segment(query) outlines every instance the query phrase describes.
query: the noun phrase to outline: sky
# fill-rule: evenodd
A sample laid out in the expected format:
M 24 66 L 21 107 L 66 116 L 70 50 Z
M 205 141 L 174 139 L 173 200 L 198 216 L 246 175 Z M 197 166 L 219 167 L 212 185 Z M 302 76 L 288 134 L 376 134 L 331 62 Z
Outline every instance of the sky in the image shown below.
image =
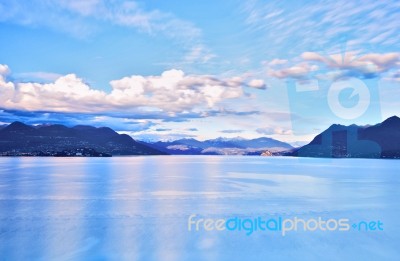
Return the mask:
M 236 137 L 253 138 L 264 136 L 290 142 L 305 142 L 334 123 L 343 124 L 374 124 L 394 115 L 400 115 L 400 38 L 400 2 L 364 0 L 285 1 L 237 0 L 210 1 L 206 0 L 181 1 L 173 0 L 124 1 L 114 0 L 34 0 L 30 1 L 0 0 L 0 124 L 6 124 L 18 120 L 30 124 L 58 123 L 70 126 L 81 124 L 110 127 L 117 131 L 141 140 L 170 140 L 184 138 L 209 139 L 219 137 Z

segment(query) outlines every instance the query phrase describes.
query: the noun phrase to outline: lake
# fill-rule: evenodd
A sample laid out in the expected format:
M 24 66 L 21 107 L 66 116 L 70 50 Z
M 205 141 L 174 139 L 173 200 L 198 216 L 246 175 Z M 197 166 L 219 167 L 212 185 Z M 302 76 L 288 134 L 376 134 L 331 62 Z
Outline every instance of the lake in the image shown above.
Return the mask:
M 400 160 L 350 159 L 323 159 L 276 157 L 202 156 L 153 156 L 149 157 L 76 158 L 0 158 L 0 260 L 204 260 L 400 260 Z M 204 223 L 205 218 L 212 221 L 224 220 L 225 229 L 212 229 Z M 314 220 L 332 220 L 325 224 L 325 230 L 312 228 Z M 255 219 L 268 221 L 269 227 L 256 229 Z M 341 219 L 348 223 L 347 229 L 341 231 L 335 224 Z M 296 219 L 311 221 L 307 226 L 300 222 L 296 231 L 293 225 Z M 285 234 L 273 224 L 284 224 Z

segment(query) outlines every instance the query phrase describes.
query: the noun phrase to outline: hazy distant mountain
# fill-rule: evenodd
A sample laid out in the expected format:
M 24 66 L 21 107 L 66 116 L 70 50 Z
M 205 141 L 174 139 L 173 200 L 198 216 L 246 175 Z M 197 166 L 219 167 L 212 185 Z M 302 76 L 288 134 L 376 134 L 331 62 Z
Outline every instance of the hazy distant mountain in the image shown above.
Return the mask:
M 298 148 L 308 144 L 310 142 L 306 141 L 296 141 L 294 142 L 293 142 L 288 143 L 294 147 L 294 148 Z
M 305 157 L 323 157 L 346 158 L 400 158 L 400 117 L 393 116 L 379 124 L 371 126 L 360 126 L 354 125 L 346 126 L 334 124 L 317 136 L 308 144 L 298 149 L 294 149 L 289 155 Z
M 260 155 L 267 150 L 276 152 L 277 151 L 283 151 L 293 149 L 291 145 L 274 139 L 263 137 L 255 139 L 246 139 L 239 137 L 235 138 L 220 138 L 201 141 L 194 139 L 183 139 L 167 142 L 163 142 L 161 141 L 147 144 L 150 146 L 166 153 L 180 155 Z
M 100 152 L 116 155 L 155 155 L 164 153 L 137 142 L 127 135 L 123 134 L 119 134 L 109 128 L 105 127 L 98 128 L 90 126 L 77 126 L 70 128 L 59 124 L 53 125 L 30 126 L 19 122 L 14 122 L 0 130 L 0 152 L 8 152 L 13 151 L 17 152 L 52 151 L 60 151 L 79 148 L 90 148 Z

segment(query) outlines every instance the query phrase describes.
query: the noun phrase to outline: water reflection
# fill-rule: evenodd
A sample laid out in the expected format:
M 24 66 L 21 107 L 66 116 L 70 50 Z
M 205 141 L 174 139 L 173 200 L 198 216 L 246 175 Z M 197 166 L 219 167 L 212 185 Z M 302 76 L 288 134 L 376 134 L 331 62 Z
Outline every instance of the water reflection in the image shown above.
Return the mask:
M 363 255 L 378 258 L 384 253 L 399 254 L 398 248 L 400 229 L 395 225 L 400 212 L 398 201 L 400 178 L 397 172 L 400 167 L 400 161 L 350 160 L 346 161 L 303 159 L 297 161 L 293 159 L 242 157 L 183 157 L 123 157 L 93 159 L 87 158 L 0 158 L 0 260 L 241 260 L 266 255 L 279 257 L 279 249 L 284 250 L 287 257 L 294 257 L 306 250 L 310 256 L 327 252 L 338 253 L 344 257 L 348 255 Z M 269 234 L 258 234 L 248 237 L 239 233 L 192 233 L 187 231 L 187 217 L 193 213 L 204 217 L 213 217 L 273 215 L 330 216 L 346 215 L 352 218 L 383 218 L 389 227 L 383 234 L 355 235 L 294 235 L 284 238 Z M 343 244 L 353 244 L 355 241 L 361 243 L 350 249 L 338 252 Z M 372 246 L 366 250 L 360 246 Z

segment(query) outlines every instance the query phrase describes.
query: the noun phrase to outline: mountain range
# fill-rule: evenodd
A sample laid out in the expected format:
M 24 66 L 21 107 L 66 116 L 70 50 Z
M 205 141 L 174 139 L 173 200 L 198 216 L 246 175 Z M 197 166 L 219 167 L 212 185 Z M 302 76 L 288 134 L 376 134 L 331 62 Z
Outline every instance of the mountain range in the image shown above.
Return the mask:
M 0 155 L 24 155 L 29 152 L 33 155 L 47 155 L 56 152 L 62 152 L 61 155 L 71 153 L 86 148 L 91 154 L 102 153 L 113 155 L 164 155 L 168 154 L 179 155 L 276 155 L 306 157 L 361 158 L 400 158 L 400 117 L 393 116 L 378 124 L 365 126 L 351 125 L 347 126 L 334 124 L 318 135 L 308 144 L 299 148 L 293 148 L 290 144 L 266 137 L 262 137 L 254 139 L 234 138 L 220 138 L 201 141 L 194 139 L 181 139 L 173 141 L 161 141 L 149 143 L 134 140 L 129 135 L 119 134 L 110 128 L 79 125 L 74 127 L 67 127 L 61 124 L 32 126 L 19 122 L 14 122 L 8 125 L 0 125 Z
M 322 157 L 345 158 L 400 158 L 400 118 L 396 116 L 392 116 L 381 123 L 371 126 L 361 126 L 353 125 L 347 126 L 336 124 L 330 126 L 329 128 L 318 135 L 308 144 L 300 148 L 291 150 L 290 152 L 283 153 L 283 155 L 306 157 Z
M 99 152 L 115 155 L 159 155 L 165 153 L 153 148 L 147 146 L 132 139 L 129 135 L 123 134 L 119 134 L 110 128 L 104 127 L 96 128 L 96 127 L 80 125 L 70 128 L 60 124 L 50 125 L 44 125 L 32 126 L 19 122 L 14 122 L 6 126 L 0 127 L 0 153 L 8 155 L 21 155 L 21 153 L 42 152 L 42 153 L 53 152 L 60 152 L 66 150 L 73 150 L 79 148 L 89 148 Z
M 160 141 L 146 144 L 156 149 L 169 154 L 182 155 L 260 155 L 266 151 L 276 152 L 289 150 L 294 148 L 290 144 L 270 138 L 264 137 L 253 139 L 246 139 L 239 137 L 235 138 L 220 138 L 201 141 L 194 139 L 181 139 L 173 141 L 166 141 L 168 142 Z

